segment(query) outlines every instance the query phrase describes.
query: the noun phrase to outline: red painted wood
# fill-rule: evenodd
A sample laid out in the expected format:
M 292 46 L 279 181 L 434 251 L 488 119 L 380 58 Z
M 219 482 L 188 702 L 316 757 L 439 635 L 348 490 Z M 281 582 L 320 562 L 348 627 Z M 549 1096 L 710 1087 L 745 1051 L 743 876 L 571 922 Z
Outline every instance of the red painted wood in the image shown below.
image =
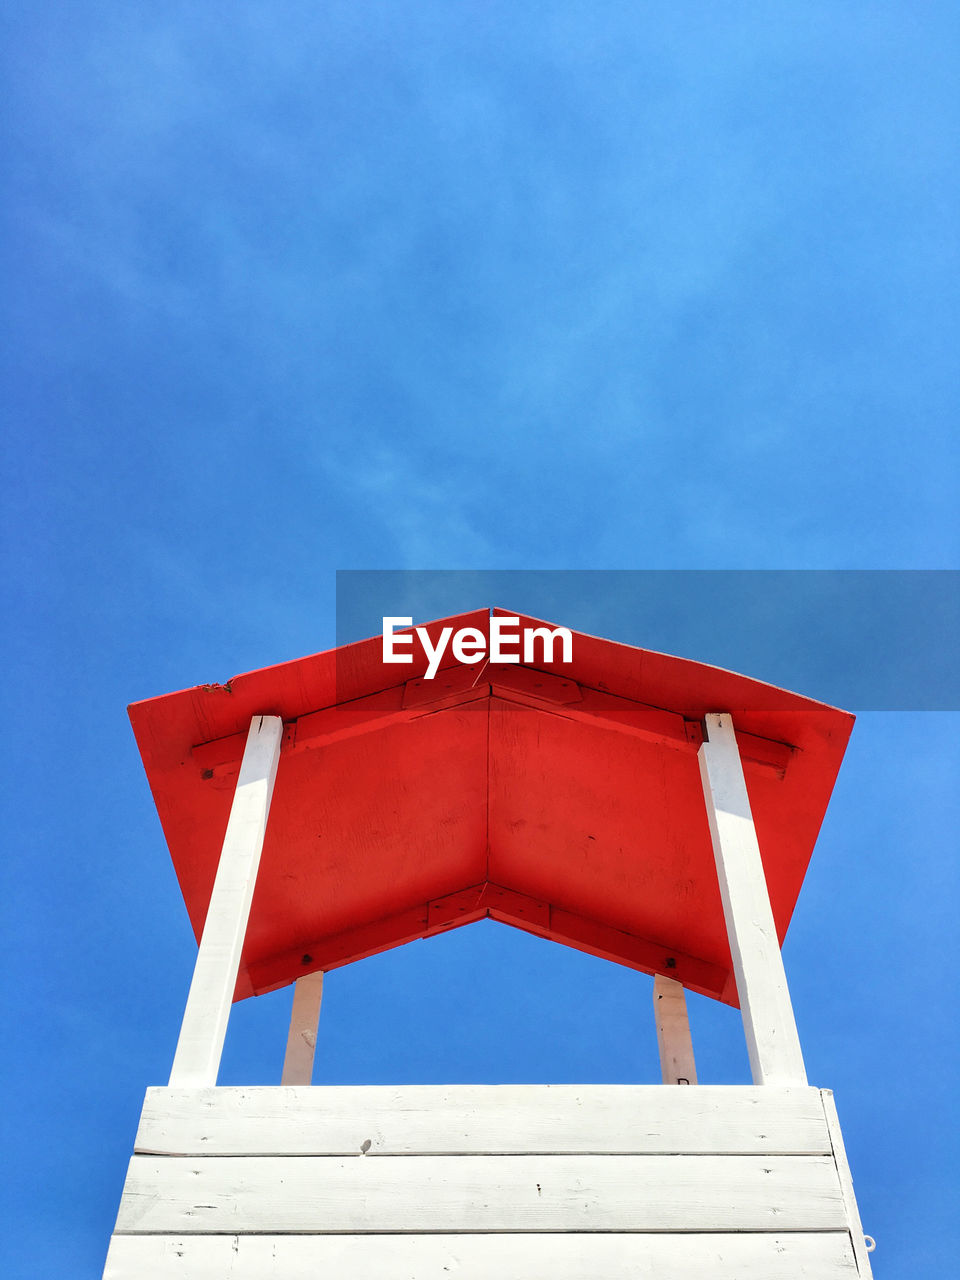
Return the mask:
M 644 971 L 666 973 L 697 992 L 736 1002 L 696 757 L 703 714 L 726 710 L 734 717 L 780 939 L 786 931 L 854 720 L 849 714 L 727 671 L 583 635 L 574 635 L 572 662 L 547 668 L 459 666 L 448 655 L 434 682 L 423 680 L 425 665 L 383 665 L 379 638 L 132 705 L 130 716 L 194 930 L 201 933 L 249 719 L 254 714 L 281 714 L 287 728 L 237 988 L 237 998 L 282 986 L 315 969 L 326 969 L 487 916 Z M 429 624 L 434 637 L 443 625 L 489 631 L 487 610 Z

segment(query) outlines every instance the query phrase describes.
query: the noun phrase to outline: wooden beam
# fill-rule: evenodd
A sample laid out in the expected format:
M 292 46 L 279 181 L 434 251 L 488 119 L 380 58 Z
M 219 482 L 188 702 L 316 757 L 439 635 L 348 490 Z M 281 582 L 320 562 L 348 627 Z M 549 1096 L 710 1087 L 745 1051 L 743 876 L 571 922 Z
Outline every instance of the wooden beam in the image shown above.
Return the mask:
M 187 1002 L 169 1083 L 173 1086 L 204 1087 L 215 1086 L 230 1012 L 279 759 L 283 725 L 281 717 L 256 715 L 251 722 Z
M 289 986 L 289 973 L 309 954 L 309 963 L 322 963 L 325 972 L 406 943 L 489 917 L 605 959 L 611 959 L 652 975 L 673 959 L 677 978 L 687 990 L 722 999 L 728 970 L 642 938 L 533 899 L 490 882 L 481 883 L 339 934 L 298 942 L 297 947 L 251 964 L 248 973 L 252 992 L 259 994 Z
M 742 1014 L 754 1084 L 806 1084 L 806 1075 L 732 719 L 729 714 L 710 714 L 705 717 L 706 738 L 698 753 L 703 788 L 736 983 Z
M 281 1081 L 281 1085 L 311 1085 L 317 1034 L 323 987 L 323 971 L 318 971 L 295 980 L 294 996 Z
M 403 724 L 440 710 L 469 705 L 490 697 L 632 736 L 664 747 L 694 753 L 703 741 L 699 723 L 676 713 L 580 685 L 576 682 L 521 666 L 491 668 L 488 663 L 479 674 L 469 667 L 445 669 L 433 682 L 420 678 L 355 700 L 303 714 L 287 726 L 288 748 L 291 755 L 322 748 L 332 743 Z M 239 733 L 193 745 L 190 756 L 207 778 L 227 779 L 236 773 L 244 735 Z M 742 732 L 739 736 L 742 759 L 783 777 L 795 751 L 789 744 Z
M 820 1091 L 838 1173 L 842 1195 L 847 1214 L 853 1250 L 859 1268 L 860 1280 L 873 1280 L 869 1254 L 875 1246 L 872 1237 L 865 1236 L 855 1196 L 851 1173 L 846 1155 L 832 1089 Z
M 202 1280 L 229 1276 L 231 1280 L 314 1280 L 318 1277 L 347 1277 L 351 1280 L 384 1280 L 388 1277 L 447 1277 L 453 1272 L 459 1280 L 578 1280 L 588 1276 L 614 1280 L 796 1280 L 802 1276 L 825 1280 L 859 1280 L 847 1231 L 789 1232 L 780 1230 L 755 1233 L 602 1233 L 578 1232 L 510 1234 L 435 1234 L 243 1235 L 114 1235 L 103 1280 Z
M 663 1084 L 672 1085 L 697 1085 L 695 1062 L 684 991 L 682 983 L 658 974 L 654 981 L 653 998 Z
M 682 1156 L 603 1155 L 427 1156 L 366 1159 L 360 1151 L 350 1156 L 183 1157 L 134 1155 L 129 1164 L 115 1234 L 300 1234 L 372 1231 L 391 1233 L 654 1231 L 735 1231 L 847 1230 L 847 1219 L 833 1158 L 766 1155 Z
M 368 1158 L 431 1155 L 617 1154 L 674 1155 L 832 1155 L 833 1148 L 818 1090 L 808 1087 L 701 1085 L 696 1088 L 667 1088 L 657 1085 L 488 1085 L 333 1086 L 281 1089 L 271 1086 L 225 1086 L 204 1090 L 148 1088 L 134 1149 L 137 1154 L 195 1156 L 304 1155 L 357 1157 L 369 1138 Z

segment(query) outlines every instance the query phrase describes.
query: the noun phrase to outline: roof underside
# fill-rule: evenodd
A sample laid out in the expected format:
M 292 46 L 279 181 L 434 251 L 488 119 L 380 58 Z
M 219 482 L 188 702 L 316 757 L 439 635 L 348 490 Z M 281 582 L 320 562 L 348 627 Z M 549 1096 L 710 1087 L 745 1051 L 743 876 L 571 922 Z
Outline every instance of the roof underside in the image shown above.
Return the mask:
M 852 726 L 850 714 L 720 669 L 575 633 L 569 664 L 460 666 L 450 656 L 433 681 L 424 679 L 424 665 L 383 665 L 380 637 L 237 677 L 225 685 L 206 685 L 131 705 L 129 713 L 194 930 L 201 934 L 249 722 L 254 714 L 280 715 L 286 723 L 281 758 L 235 997 L 268 992 L 316 969 L 328 970 L 409 941 L 488 917 L 650 973 L 665 973 L 698 993 L 737 1003 L 697 761 L 704 714 L 728 711 L 734 720 L 780 941 L 786 932 Z M 489 628 L 489 610 L 428 624 L 434 639 L 442 626 Z M 521 616 L 521 626 L 549 625 Z

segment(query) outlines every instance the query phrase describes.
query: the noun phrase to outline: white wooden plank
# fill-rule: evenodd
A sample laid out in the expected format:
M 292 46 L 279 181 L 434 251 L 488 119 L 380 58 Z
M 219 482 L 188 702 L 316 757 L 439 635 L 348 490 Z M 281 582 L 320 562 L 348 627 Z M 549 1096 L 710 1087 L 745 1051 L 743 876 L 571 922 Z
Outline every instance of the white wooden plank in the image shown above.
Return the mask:
M 319 971 L 300 978 L 294 983 L 294 993 L 289 1030 L 281 1081 L 283 1086 L 311 1085 L 323 987 L 323 972 Z
M 832 1157 L 760 1156 L 425 1156 L 372 1159 L 363 1157 L 135 1157 L 130 1163 L 116 1228 L 117 1234 L 430 1232 L 435 1231 L 828 1230 L 846 1227 L 847 1220 Z
M 207 914 L 170 1077 L 170 1085 L 201 1087 L 215 1085 L 232 1001 L 279 759 L 283 722 L 276 716 L 256 716 L 251 722 Z
M 707 737 L 698 753 L 700 769 L 727 930 L 754 1083 L 806 1084 L 803 1060 L 732 720 L 728 714 L 709 714 L 705 718 Z
M 229 1276 L 231 1280 L 429 1280 L 561 1280 L 753 1280 L 857 1280 L 857 1272 L 847 1232 L 777 1234 L 591 1234 L 531 1235 L 213 1236 L 114 1236 L 103 1280 L 203 1280 Z
M 854 1253 L 862 1280 L 872 1280 L 872 1270 L 853 1185 L 852 1177 L 846 1155 L 834 1098 L 831 1090 L 821 1090 L 821 1096 L 828 1128 L 833 1146 L 834 1157 L 851 1235 Z
M 697 1085 L 695 1062 L 684 991 L 681 983 L 662 975 L 656 975 L 653 992 L 654 1009 L 663 1084 L 672 1085 Z
M 150 1088 L 147 1093 L 135 1146 L 136 1152 L 178 1155 L 354 1155 L 369 1141 L 369 1155 L 576 1153 L 663 1154 L 830 1154 L 832 1150 L 818 1090 L 809 1087 L 699 1086 L 695 1089 L 666 1089 L 661 1085 L 459 1085 L 455 1086 L 358 1086 L 283 1088 L 268 1087 L 185 1090 Z

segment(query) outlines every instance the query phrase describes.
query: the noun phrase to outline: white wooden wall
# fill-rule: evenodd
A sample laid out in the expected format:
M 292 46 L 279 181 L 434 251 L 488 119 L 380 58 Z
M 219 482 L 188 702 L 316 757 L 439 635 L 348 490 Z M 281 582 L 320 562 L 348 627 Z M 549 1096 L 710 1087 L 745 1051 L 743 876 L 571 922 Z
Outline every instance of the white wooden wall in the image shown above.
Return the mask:
M 418 1086 L 414 1087 L 151 1089 L 148 1093 L 105 1271 L 106 1280 L 198 1279 L 229 1275 L 232 1280 L 335 1280 L 481 1280 L 654 1280 L 777 1280 L 802 1276 L 828 1280 L 868 1276 L 845 1162 L 820 1091 L 809 1087 L 745 1086 Z

